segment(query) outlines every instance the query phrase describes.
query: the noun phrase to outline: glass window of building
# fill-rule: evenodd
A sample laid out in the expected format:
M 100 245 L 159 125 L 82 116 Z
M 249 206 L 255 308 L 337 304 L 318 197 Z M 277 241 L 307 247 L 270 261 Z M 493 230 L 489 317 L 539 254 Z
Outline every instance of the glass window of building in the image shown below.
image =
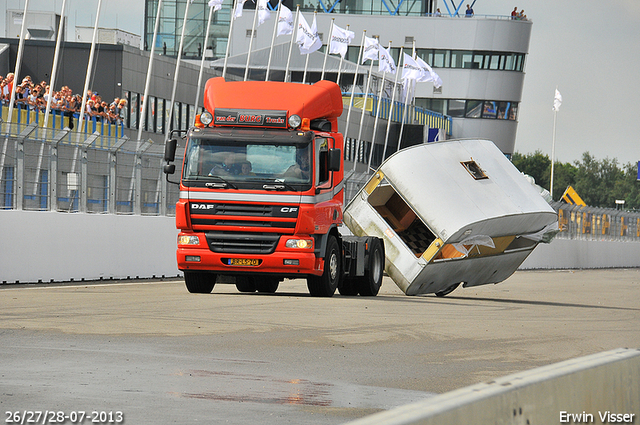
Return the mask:
M 465 100 L 451 99 L 450 101 L 449 99 L 448 110 L 448 114 L 452 117 L 462 117 L 464 116 L 465 108 Z
M 130 128 L 138 129 L 138 120 L 140 107 L 139 104 L 139 93 L 131 93 L 131 98 L 129 102 L 130 106 Z
M 465 117 L 470 118 L 480 118 L 482 113 L 483 101 L 477 100 L 470 100 L 466 102 L 466 106 Z
M 497 102 L 493 101 L 486 101 L 485 100 L 483 109 L 482 118 L 496 119 L 497 115 Z

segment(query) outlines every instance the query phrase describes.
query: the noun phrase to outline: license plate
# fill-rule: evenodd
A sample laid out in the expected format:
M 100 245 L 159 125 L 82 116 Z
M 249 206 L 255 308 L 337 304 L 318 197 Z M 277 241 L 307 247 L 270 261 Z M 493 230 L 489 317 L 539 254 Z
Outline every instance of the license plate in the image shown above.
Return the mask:
M 258 266 L 259 264 L 259 260 L 257 259 L 232 258 L 231 258 L 229 259 L 228 260 L 228 265 L 233 266 Z

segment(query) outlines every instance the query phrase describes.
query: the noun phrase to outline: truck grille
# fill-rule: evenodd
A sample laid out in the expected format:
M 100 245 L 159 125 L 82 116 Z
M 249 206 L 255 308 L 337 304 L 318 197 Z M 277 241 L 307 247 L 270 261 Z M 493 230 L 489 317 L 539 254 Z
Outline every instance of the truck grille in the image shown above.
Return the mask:
M 259 254 L 269 254 L 274 252 L 280 237 L 278 234 L 268 233 L 255 233 L 205 232 L 206 238 L 211 251 L 219 253 Z
M 254 232 L 260 232 L 262 228 L 266 231 L 279 231 L 283 233 L 293 233 L 296 225 L 299 209 L 297 205 L 279 205 L 251 203 L 243 204 L 237 203 L 199 202 L 191 202 L 190 208 L 191 222 L 194 230 L 215 231 L 232 230 L 228 227 L 242 228 L 252 230 L 246 228 L 255 228 Z M 222 229 L 223 225 L 227 229 Z

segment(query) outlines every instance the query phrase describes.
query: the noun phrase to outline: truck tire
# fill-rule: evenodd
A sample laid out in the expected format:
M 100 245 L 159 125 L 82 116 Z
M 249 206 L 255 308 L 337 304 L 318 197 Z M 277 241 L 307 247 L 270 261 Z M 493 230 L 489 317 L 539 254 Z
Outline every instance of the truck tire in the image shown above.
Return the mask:
M 191 293 L 211 293 L 214 287 L 216 280 L 216 275 L 212 273 L 192 272 L 184 271 L 184 277 L 187 290 Z
M 256 291 L 256 285 L 255 281 L 253 277 L 245 276 L 237 276 L 236 279 L 236 287 L 239 292 L 252 293 Z
M 275 293 L 279 285 L 279 280 L 276 278 L 264 278 L 260 280 L 255 279 L 255 287 L 258 292 L 267 293 Z
M 385 262 L 384 247 L 379 238 L 371 239 L 369 251 L 369 256 L 364 276 L 358 278 L 358 288 L 361 296 L 376 296 L 378 293 L 382 283 Z
M 340 248 L 334 236 L 328 236 L 327 245 L 324 263 L 324 273 L 320 276 L 311 276 L 307 278 L 307 284 L 310 294 L 315 297 L 332 297 L 339 285 L 340 279 L 342 273 L 341 264 L 341 253 Z
M 460 284 L 459 282 L 448 287 L 441 291 L 435 293 L 436 296 L 439 297 L 444 297 L 454 291 Z

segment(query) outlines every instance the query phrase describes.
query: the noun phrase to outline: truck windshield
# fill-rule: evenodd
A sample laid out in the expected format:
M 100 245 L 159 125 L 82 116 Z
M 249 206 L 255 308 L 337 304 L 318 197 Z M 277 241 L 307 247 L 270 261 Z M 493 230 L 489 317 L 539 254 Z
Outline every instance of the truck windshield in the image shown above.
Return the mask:
M 309 142 L 292 144 L 278 143 L 272 140 L 266 143 L 246 141 L 211 139 L 198 139 L 192 138 L 189 142 L 185 159 L 183 180 L 200 181 L 222 181 L 231 183 L 235 186 L 249 188 L 262 188 L 263 184 L 286 183 L 288 187 L 297 190 L 307 190 L 311 184 L 311 151 Z

